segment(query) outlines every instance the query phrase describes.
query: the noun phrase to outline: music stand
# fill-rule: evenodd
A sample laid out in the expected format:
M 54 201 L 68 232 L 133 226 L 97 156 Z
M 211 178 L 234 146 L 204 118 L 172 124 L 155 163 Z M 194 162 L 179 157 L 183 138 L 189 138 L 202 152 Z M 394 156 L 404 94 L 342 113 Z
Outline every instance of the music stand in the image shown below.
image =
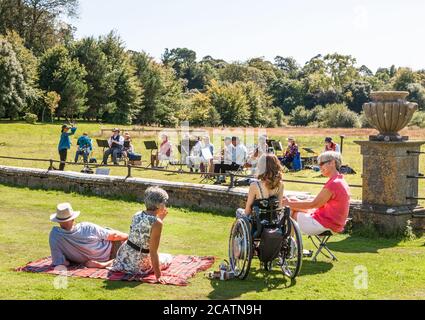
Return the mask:
M 317 154 L 313 149 L 309 148 L 303 148 L 303 151 L 304 149 L 307 153 L 316 155 Z
M 96 139 L 98 147 L 101 148 L 103 148 L 103 153 L 106 148 L 110 149 L 108 148 L 110 148 L 108 141 L 109 140 L 106 140 Z
M 268 140 L 270 139 L 266 140 L 266 142 L 268 146 L 268 147 L 273 148 L 273 144 L 274 140 Z
M 277 151 L 283 151 L 283 147 L 281 142 L 279 141 L 272 141 L 272 147 Z
M 151 156 L 151 160 L 152 158 L 153 152 L 154 150 L 158 150 L 158 146 L 156 142 L 157 141 L 144 141 L 144 143 L 146 150 L 150 150 Z

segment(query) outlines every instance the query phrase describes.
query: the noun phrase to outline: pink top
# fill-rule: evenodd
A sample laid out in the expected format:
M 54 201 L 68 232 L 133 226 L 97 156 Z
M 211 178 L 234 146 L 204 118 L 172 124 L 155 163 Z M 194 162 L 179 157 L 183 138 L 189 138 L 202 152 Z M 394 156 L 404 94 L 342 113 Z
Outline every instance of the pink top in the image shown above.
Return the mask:
M 313 218 L 319 222 L 322 226 L 331 230 L 334 232 L 339 233 L 343 231 L 349 214 L 350 194 L 349 187 L 342 174 L 338 174 L 330 179 L 325 185 L 324 187 L 333 193 L 329 201 L 322 207 L 316 210 L 313 215 Z
M 169 157 L 171 156 L 171 145 L 169 141 L 167 140 L 162 143 L 160 147 L 159 153 L 162 155 Z

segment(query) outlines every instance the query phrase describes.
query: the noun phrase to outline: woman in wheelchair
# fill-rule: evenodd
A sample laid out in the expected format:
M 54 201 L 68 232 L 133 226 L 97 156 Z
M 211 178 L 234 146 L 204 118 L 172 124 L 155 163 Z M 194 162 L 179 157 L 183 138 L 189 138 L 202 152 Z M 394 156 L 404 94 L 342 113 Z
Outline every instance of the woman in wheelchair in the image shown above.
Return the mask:
M 342 161 L 341 154 L 333 151 L 329 151 L 320 155 L 318 159 L 322 175 L 329 178 L 323 189 L 313 200 L 301 201 L 295 198 L 283 200 L 283 205 L 291 208 L 293 218 L 297 221 L 300 228 L 304 234 L 313 236 L 322 234 L 329 230 L 336 233 L 341 233 L 344 229 L 348 216 L 349 212 L 350 194 L 349 187 L 343 176 L 339 171 L 340 170 Z
M 257 180 L 251 184 L 245 209 L 244 214 L 251 215 L 254 208 L 257 207 L 271 210 L 280 208 L 284 195 L 284 188 L 282 180 L 283 178 L 283 169 L 277 157 L 271 153 L 260 157 L 257 166 Z
M 301 234 L 296 224 L 290 217 L 289 209 L 283 209 L 282 205 L 284 197 L 283 174 L 283 169 L 277 157 L 272 154 L 265 154 L 259 158 L 258 163 L 257 180 L 251 183 L 245 210 L 239 208 L 236 214 L 237 218 L 232 227 L 229 244 L 229 252 L 230 264 L 237 278 L 244 279 L 248 276 L 252 258 L 257 255 L 266 271 L 270 271 L 273 267 L 274 263 L 281 268 L 284 275 L 294 279 L 300 271 L 302 260 L 302 241 Z

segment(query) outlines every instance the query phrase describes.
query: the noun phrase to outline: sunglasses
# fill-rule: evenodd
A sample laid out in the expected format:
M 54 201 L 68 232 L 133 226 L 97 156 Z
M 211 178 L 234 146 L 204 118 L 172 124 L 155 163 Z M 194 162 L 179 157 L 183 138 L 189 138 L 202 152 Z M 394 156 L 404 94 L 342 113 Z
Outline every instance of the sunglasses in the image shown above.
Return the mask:
M 333 160 L 330 160 L 326 161 L 319 163 L 320 168 L 321 167 L 326 164 L 331 162 Z

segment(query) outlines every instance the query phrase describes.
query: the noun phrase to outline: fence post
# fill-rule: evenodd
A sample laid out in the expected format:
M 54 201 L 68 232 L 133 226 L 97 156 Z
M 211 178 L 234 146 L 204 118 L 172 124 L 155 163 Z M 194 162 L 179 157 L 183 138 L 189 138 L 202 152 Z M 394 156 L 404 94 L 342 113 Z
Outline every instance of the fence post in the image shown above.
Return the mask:
M 128 171 L 126 179 L 131 178 L 131 166 L 129 163 L 127 166 Z
M 234 188 L 235 187 L 234 183 L 235 184 L 234 178 L 235 178 L 233 174 L 231 172 L 230 174 L 230 188 Z
M 49 165 L 48 171 L 54 170 L 53 165 L 53 161 L 51 158 L 49 161 L 50 163 L 50 167 Z

